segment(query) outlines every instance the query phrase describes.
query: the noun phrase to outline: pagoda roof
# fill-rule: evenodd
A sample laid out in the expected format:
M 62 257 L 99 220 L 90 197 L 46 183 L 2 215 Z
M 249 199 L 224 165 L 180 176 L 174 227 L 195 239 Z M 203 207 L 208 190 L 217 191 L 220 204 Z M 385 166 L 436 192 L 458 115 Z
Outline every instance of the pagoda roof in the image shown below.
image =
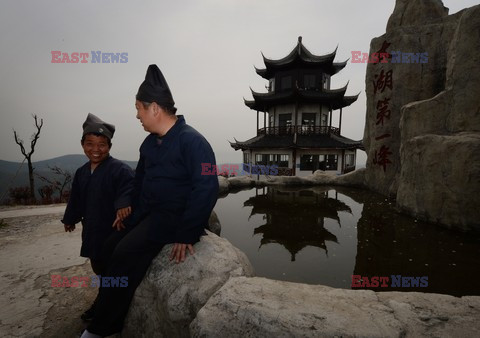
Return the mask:
M 259 93 L 251 90 L 254 100 L 244 100 L 245 105 L 254 110 L 268 112 L 269 108 L 279 104 L 285 104 L 299 102 L 303 104 L 308 103 L 320 103 L 329 105 L 334 110 L 342 108 L 350 105 L 356 101 L 360 93 L 353 96 L 345 96 L 345 93 L 348 86 L 348 82 L 344 87 L 338 89 L 306 90 L 297 87 L 291 90 L 285 91 L 275 92 Z
M 355 141 L 340 135 L 330 134 L 298 135 L 296 137 L 296 142 L 294 142 L 295 135 L 267 135 L 263 134 L 244 141 L 240 141 L 230 142 L 231 147 L 236 150 L 257 149 L 321 149 L 325 148 L 330 149 L 363 149 L 362 141 Z
M 290 69 L 294 67 L 315 68 L 323 68 L 324 72 L 330 75 L 334 75 L 343 69 L 349 60 L 338 63 L 333 63 L 338 47 L 331 53 L 323 55 L 314 55 L 303 45 L 301 35 L 298 39 L 297 44 L 289 54 L 283 58 L 275 60 L 267 58 L 262 54 L 263 60 L 266 68 L 262 69 L 259 69 L 255 67 L 257 74 L 268 80 L 273 77 L 276 71 L 281 70 Z

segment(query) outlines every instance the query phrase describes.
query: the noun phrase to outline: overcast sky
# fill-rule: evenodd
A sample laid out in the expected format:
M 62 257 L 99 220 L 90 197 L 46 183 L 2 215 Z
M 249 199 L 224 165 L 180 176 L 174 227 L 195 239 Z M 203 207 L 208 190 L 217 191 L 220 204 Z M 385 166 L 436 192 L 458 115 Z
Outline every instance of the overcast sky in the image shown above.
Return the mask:
M 242 162 L 241 152 L 232 150 L 227 140 L 246 140 L 256 135 L 256 113 L 244 105 L 243 98 L 251 99 L 250 87 L 256 91 L 265 92 L 266 81 L 255 73 L 254 67 L 263 68 L 262 52 L 266 57 L 276 59 L 286 56 L 296 45 L 298 36 L 302 36 L 304 45 L 315 54 L 331 53 L 338 45 L 336 63 L 351 58 L 351 50 L 368 52 L 371 38 L 384 34 L 387 21 L 394 8 L 395 0 L 340 0 L 336 1 L 306 0 L 210 0 L 150 1 L 88 0 L 84 1 L 48 0 L 40 1 L 2 0 L 0 4 L 0 117 L 0 160 L 21 161 L 23 157 L 13 139 L 14 128 L 29 146 L 30 136 L 34 130 L 32 113 L 44 119 L 44 126 L 33 157 L 34 162 L 68 154 L 82 153 L 80 141 L 83 123 L 89 111 L 117 127 L 111 155 L 124 160 L 138 160 L 138 147 L 147 135 L 135 117 L 134 98 L 149 64 L 157 63 L 170 85 L 179 113 L 208 139 L 214 149 L 218 162 Z M 332 81 L 332 88 L 342 87 L 349 80 L 347 95 L 361 93 L 359 99 L 343 112 L 342 134 L 356 141 L 363 138 L 366 99 L 364 90 L 366 64 L 350 63 Z M 88 63 L 52 63 L 51 51 L 89 53 Z M 128 63 L 91 63 L 91 50 L 106 53 L 128 53 Z M 452 15 L 464 8 L 478 4 L 479 0 L 444 0 Z

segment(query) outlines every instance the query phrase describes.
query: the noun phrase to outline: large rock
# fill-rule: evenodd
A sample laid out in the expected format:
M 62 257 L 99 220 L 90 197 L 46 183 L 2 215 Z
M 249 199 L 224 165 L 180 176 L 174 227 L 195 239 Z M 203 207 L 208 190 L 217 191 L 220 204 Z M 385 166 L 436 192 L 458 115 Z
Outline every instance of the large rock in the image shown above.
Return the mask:
M 238 177 L 234 177 L 228 178 L 229 189 L 232 190 L 239 190 L 255 186 L 256 182 L 254 178 L 247 176 L 236 176 Z
M 417 218 L 465 230 L 475 229 L 480 232 L 480 220 L 479 216 L 480 196 L 479 184 L 480 180 L 480 133 L 470 133 L 466 132 L 453 135 L 427 135 L 414 137 L 403 145 L 402 154 L 402 167 L 399 188 L 397 194 L 397 204 L 408 213 L 416 215 Z
M 228 195 L 229 191 L 229 184 L 228 179 L 222 176 L 218 176 L 219 186 L 219 196 L 223 196 Z
M 335 185 L 347 186 L 360 187 L 365 187 L 365 176 L 366 170 L 365 168 L 361 168 L 354 171 L 350 172 L 346 174 L 337 176 L 334 181 Z
M 393 310 L 393 315 L 401 324 L 406 337 L 472 337 L 477 336 L 480 331 L 480 297 L 476 296 L 466 296 L 459 298 L 447 295 L 413 292 L 376 292 L 379 301 Z
M 200 241 L 194 246 L 195 254 L 186 258 L 185 263 L 177 264 L 169 260 L 169 255 L 172 245 L 167 245 L 153 261 L 144 279 L 137 289 L 129 310 L 122 333 L 123 337 L 189 337 L 188 326 L 195 317 L 200 308 L 205 304 L 212 294 L 220 288 L 229 278 L 239 276 L 253 276 L 253 268 L 245 255 L 226 240 L 208 232 L 208 236 L 203 236 Z
M 444 17 L 448 15 L 448 8 L 444 7 L 442 1 L 438 0 L 416 0 L 412 1 L 408 0 L 397 0 L 396 2 L 394 11 L 388 21 L 386 31 L 388 32 L 400 26 L 414 26 L 423 25 L 428 22 L 434 21 L 436 19 Z
M 397 0 L 394 12 L 389 21 L 386 34 L 371 41 L 370 53 L 379 52 L 428 53 L 428 63 L 391 63 L 368 64 L 366 77 L 367 113 L 364 137 L 364 143 L 368 156 L 365 183 L 368 188 L 397 199 L 397 205 L 414 216 L 430 220 L 449 227 L 458 227 L 465 230 L 480 229 L 480 208 L 466 210 L 471 203 L 464 204 L 463 201 L 478 201 L 475 191 L 480 191 L 480 181 L 474 171 L 479 165 L 478 156 L 468 157 L 477 146 L 476 133 L 480 133 L 480 95 L 476 94 L 480 85 L 480 21 L 480 6 L 476 6 L 449 16 L 440 0 Z M 437 144 L 441 140 L 447 144 Z M 462 176 L 462 169 L 467 177 Z M 451 136 L 446 138 L 434 136 Z
M 208 221 L 208 225 L 207 225 L 206 229 L 218 236 L 220 236 L 221 232 L 221 224 L 215 211 L 212 211 Z
M 198 313 L 190 328 L 192 337 L 408 337 L 431 336 L 475 336 L 480 329 L 480 297 L 468 297 L 456 298 L 452 296 L 435 294 L 387 292 L 377 293 L 372 291 L 336 289 L 324 286 L 300 284 L 269 280 L 262 278 L 248 278 L 241 277 L 230 279 L 221 289 L 217 291 Z

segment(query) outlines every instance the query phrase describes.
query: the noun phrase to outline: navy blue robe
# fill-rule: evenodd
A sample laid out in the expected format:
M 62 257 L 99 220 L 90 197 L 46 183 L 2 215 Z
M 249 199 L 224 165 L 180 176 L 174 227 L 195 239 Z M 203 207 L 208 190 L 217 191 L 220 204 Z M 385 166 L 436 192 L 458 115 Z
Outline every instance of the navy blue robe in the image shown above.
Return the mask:
M 135 195 L 138 202 L 129 221 L 134 224 L 148 215 L 150 224 L 149 232 L 152 240 L 162 243 L 176 243 L 193 244 L 198 241 L 208 223 L 209 216 L 217 200 L 219 187 L 217 175 L 202 175 L 202 163 L 216 164 L 213 150 L 208 142 L 198 131 L 186 124 L 183 116 L 178 116 L 176 123 L 163 137 L 153 134 L 148 135 L 140 147 L 140 158 L 136 169 L 135 182 Z
M 122 208 L 130 206 L 134 180 L 134 172 L 129 166 L 122 162 L 110 156 L 99 164 L 91 174 L 90 161 L 85 164 L 76 171 L 72 185 L 71 194 L 62 221 L 64 224 L 73 225 L 81 221 L 83 226 L 82 233 L 82 239 L 81 256 L 93 259 L 98 259 L 103 245 L 108 236 L 116 230 L 111 227 L 116 217 L 116 210 Z

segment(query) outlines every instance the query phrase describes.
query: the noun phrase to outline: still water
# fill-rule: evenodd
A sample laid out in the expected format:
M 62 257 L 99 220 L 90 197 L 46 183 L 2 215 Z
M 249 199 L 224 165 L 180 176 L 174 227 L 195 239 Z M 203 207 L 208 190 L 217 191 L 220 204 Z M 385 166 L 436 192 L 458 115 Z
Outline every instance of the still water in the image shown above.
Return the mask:
M 278 188 L 267 187 L 259 189 L 245 190 L 230 194 L 218 200 L 215 210 L 222 226 L 221 236 L 226 238 L 247 255 L 255 270 L 256 275 L 273 279 L 322 285 L 350 289 L 352 284 L 352 274 L 364 277 L 389 276 L 388 287 L 362 287 L 377 291 L 413 291 L 443 293 L 457 296 L 468 295 L 480 295 L 480 235 L 465 234 L 422 222 L 395 211 L 394 203 L 373 192 L 351 188 L 329 187 L 295 188 L 282 187 Z M 391 275 L 406 277 L 428 277 L 428 287 L 391 287 Z

